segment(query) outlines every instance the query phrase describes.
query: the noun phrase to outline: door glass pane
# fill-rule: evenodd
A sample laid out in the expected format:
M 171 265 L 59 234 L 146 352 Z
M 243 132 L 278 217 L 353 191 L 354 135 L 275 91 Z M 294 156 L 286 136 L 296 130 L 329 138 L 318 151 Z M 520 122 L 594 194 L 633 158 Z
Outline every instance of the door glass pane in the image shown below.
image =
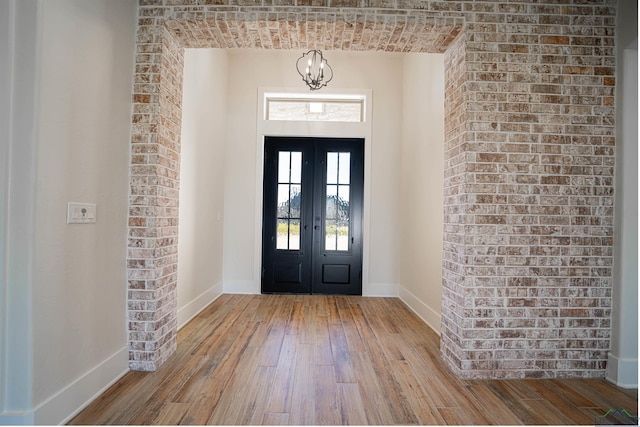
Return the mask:
M 325 203 L 325 250 L 330 251 L 349 251 L 350 226 L 350 153 L 343 153 L 331 152 L 327 154 L 327 183 L 325 187 L 326 196 Z
M 338 188 L 338 219 L 345 220 L 349 220 L 350 209 L 349 208 L 349 193 L 350 187 L 347 185 L 339 185 Z
M 336 219 L 337 191 L 337 187 L 339 186 L 333 185 L 326 185 L 326 219 Z
M 277 227 L 276 249 L 285 250 L 300 250 L 300 228 L 302 187 L 301 182 L 302 152 L 295 152 L 283 151 L 278 153 L 278 181 L 276 215 Z
M 277 217 L 282 218 L 289 218 L 290 202 L 289 204 L 290 196 L 289 194 L 290 190 L 290 184 L 278 184 L 278 196 L 277 213 Z
M 350 174 L 350 153 L 339 153 L 339 157 L 338 161 L 339 167 L 339 184 L 349 184 Z
M 350 248 L 348 246 L 349 238 L 349 221 L 337 221 L 337 251 L 346 251 Z
M 327 219 L 325 223 L 325 250 L 329 251 L 333 251 L 337 250 L 337 223 L 335 220 L 331 220 Z
M 301 191 L 301 185 L 297 184 L 291 184 L 290 187 L 290 193 L 289 204 L 290 208 L 289 217 L 292 218 L 300 218 L 300 213 Z
M 291 178 L 290 183 L 301 183 L 301 178 L 302 156 L 302 152 L 291 152 Z
M 290 183 L 290 162 L 291 152 L 280 152 L 278 162 L 278 183 Z
M 327 184 L 338 184 L 337 178 L 338 166 L 338 153 L 333 153 L 329 152 L 331 153 L 327 153 Z
M 276 249 L 284 249 L 284 250 L 288 249 L 288 219 L 277 219 L 277 234 Z
M 288 250 L 300 250 L 300 220 L 290 220 L 289 227 L 289 245 Z

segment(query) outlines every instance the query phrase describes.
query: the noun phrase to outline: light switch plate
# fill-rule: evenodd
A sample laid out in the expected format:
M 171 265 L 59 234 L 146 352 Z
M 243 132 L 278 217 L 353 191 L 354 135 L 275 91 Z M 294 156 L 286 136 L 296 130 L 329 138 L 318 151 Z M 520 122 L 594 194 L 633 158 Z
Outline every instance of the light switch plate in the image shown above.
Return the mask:
M 96 219 L 97 205 L 89 203 L 67 202 L 67 224 L 84 224 L 95 223 Z

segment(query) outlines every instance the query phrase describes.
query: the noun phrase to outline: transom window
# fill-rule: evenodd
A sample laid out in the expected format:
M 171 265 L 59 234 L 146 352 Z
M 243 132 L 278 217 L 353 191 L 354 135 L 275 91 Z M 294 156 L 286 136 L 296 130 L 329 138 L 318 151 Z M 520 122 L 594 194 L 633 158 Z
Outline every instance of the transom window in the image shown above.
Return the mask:
M 316 121 L 339 122 L 364 122 L 365 112 L 365 97 L 361 95 L 346 95 L 332 94 L 328 95 L 312 94 L 291 94 L 265 93 L 265 120 L 272 121 Z

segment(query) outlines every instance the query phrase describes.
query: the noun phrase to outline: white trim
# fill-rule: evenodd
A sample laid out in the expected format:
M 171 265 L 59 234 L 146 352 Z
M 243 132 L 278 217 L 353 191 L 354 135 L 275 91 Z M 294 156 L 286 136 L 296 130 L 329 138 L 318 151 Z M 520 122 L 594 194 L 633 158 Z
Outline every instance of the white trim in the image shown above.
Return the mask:
M 441 315 L 427 304 L 421 300 L 403 286 L 400 286 L 399 298 L 417 315 L 439 336 L 441 332 Z
M 128 358 L 129 352 L 128 347 L 125 346 L 70 384 L 38 406 L 32 414 L 32 420 L 34 424 L 45 425 L 65 424 L 128 372 Z
M 14 1 L 0 2 L 0 27 L 2 31 L 0 38 L 0 78 L 4 77 L 0 82 L 0 139 L 0 316 L 4 319 L 7 305 L 6 301 L 8 285 L 7 279 L 8 257 L 8 248 L 7 237 L 9 230 L 9 201 L 10 181 L 9 177 L 12 136 L 13 93 L 12 89 L 14 58 L 14 43 L 15 23 L 14 12 L 15 8 Z M 6 390 L 5 381 L 7 367 L 5 363 L 6 343 L 6 330 L 3 326 L 0 330 L 0 410 L 5 408 L 5 394 Z M 4 418 L 0 418 L 1 425 Z
M 186 304 L 177 311 L 178 330 L 182 329 L 186 324 L 220 296 L 223 292 L 223 287 L 222 282 L 219 282 Z
M 609 352 L 606 379 L 620 387 L 628 389 L 638 388 L 638 358 L 630 359 L 620 359 Z
M 9 3 L 10 14 L 9 43 L 9 77 L 10 84 L 8 144 L 8 170 L 4 171 L 4 185 L 6 209 L 3 220 L 3 261 L 1 306 L 2 326 L 2 373 L 0 377 L 2 389 L 0 407 L 12 420 L 16 416 L 28 423 L 34 414 L 13 410 L 33 407 L 33 317 L 32 306 L 35 236 L 35 207 L 39 101 L 40 88 L 42 20 L 42 0 L 31 2 L 21 2 L 14 0 Z
M 398 297 L 398 293 L 399 285 L 391 283 L 369 283 L 366 289 L 366 293 L 363 285 L 363 296 L 372 297 Z
M 250 280 L 226 280 L 223 285 L 223 293 L 228 294 L 260 294 L 260 281 Z M 259 255 L 258 259 L 261 259 Z
M 17 413 L 6 413 L 0 414 L 0 425 L 16 426 L 21 425 L 35 425 L 34 413 L 32 410 L 31 412 Z
M 363 122 L 333 122 L 269 121 L 265 120 L 265 94 L 274 93 L 292 95 L 300 92 L 299 88 L 262 88 L 258 89 L 258 103 L 256 149 L 256 186 L 255 215 L 254 258 L 255 262 L 253 278 L 258 284 L 256 292 L 239 292 L 243 293 L 260 293 L 262 254 L 262 216 L 263 192 L 264 136 L 304 136 L 327 137 L 364 138 L 365 142 L 364 175 L 363 237 L 362 286 L 363 295 L 370 295 L 369 275 L 370 252 L 369 247 L 370 236 L 372 141 L 372 89 L 355 89 L 349 90 L 337 89 L 323 95 L 337 98 L 350 95 L 365 96 L 365 118 Z M 225 293 L 228 287 L 225 282 Z

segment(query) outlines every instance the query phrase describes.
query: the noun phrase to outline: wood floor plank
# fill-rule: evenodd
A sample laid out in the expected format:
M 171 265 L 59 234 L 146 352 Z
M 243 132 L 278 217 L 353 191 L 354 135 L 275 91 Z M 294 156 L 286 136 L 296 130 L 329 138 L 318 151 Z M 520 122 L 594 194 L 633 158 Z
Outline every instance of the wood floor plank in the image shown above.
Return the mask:
M 314 425 L 337 425 L 341 423 L 341 417 L 338 408 L 338 403 L 337 399 L 338 391 L 333 366 L 319 365 L 314 366 L 314 382 L 315 402 Z
M 224 360 L 228 352 L 232 347 L 244 324 L 235 316 L 227 316 L 214 331 L 208 336 L 206 344 L 202 345 L 195 351 L 191 353 L 193 358 L 200 357 L 208 358 L 206 364 L 199 365 L 197 371 L 183 382 L 182 386 L 177 389 L 175 394 L 172 399 L 172 402 L 192 402 L 199 396 L 200 390 Z
M 417 424 L 418 420 L 407 399 L 403 393 L 400 385 L 393 374 L 390 363 L 387 359 L 380 343 L 376 339 L 366 340 L 367 351 L 382 391 L 384 395 L 383 399 L 389 406 L 393 422 L 393 424 L 407 425 L 408 424 Z
M 359 303 L 355 303 L 350 305 L 350 310 L 354 324 L 355 324 L 357 331 L 363 342 L 375 339 L 376 337 L 372 330 L 367 318 L 363 313 L 361 305 Z
M 354 383 L 337 383 L 338 395 L 338 402 L 342 425 L 370 425 L 375 423 L 369 421 L 367 417 L 367 413 L 364 405 L 358 384 Z
M 162 409 L 157 417 L 152 420 L 151 425 L 175 425 L 179 424 L 188 409 L 189 404 L 185 403 L 168 403 L 163 405 Z
M 298 335 L 301 333 L 301 329 L 303 325 L 304 317 L 304 303 L 300 301 L 293 302 L 293 307 L 289 321 L 286 329 L 286 333 L 292 335 Z
M 267 425 L 276 426 L 289 425 L 289 413 L 273 413 L 269 412 L 264 415 L 261 425 Z
M 457 426 L 466 425 L 470 425 L 474 424 L 471 421 L 462 409 L 458 407 L 444 407 L 442 408 L 438 408 L 439 413 L 443 418 L 446 425 L 453 425 Z
M 488 384 L 489 389 L 508 406 L 511 411 L 521 420 L 523 424 L 532 425 L 530 424 L 537 425 L 544 424 L 544 418 L 529 406 L 526 403 L 526 401 L 520 399 L 512 393 L 512 391 L 502 382 L 504 381 L 493 381 Z
M 160 417 L 166 402 L 177 403 L 183 402 L 172 402 L 176 396 L 190 379 L 193 374 L 200 372 L 200 369 L 210 363 L 209 356 L 194 356 L 188 358 L 181 363 L 177 363 L 178 358 L 171 362 L 177 366 L 172 367 L 167 365 L 162 368 L 166 369 L 170 369 L 173 374 L 167 375 L 164 381 L 156 388 L 146 404 L 131 422 L 137 424 L 152 424 L 156 418 Z
M 286 331 L 286 322 L 281 313 L 285 313 L 288 311 L 280 312 L 281 308 L 276 304 L 272 304 L 268 315 L 263 317 L 261 323 L 261 327 L 266 331 L 266 335 L 263 340 L 252 340 L 250 345 L 255 345 L 263 348 L 262 354 L 259 364 L 262 366 L 277 366 L 283 341 Z
M 276 368 L 259 366 L 255 377 L 255 381 L 250 381 L 249 385 L 253 384 L 253 390 L 248 396 L 246 408 L 244 416 L 238 419 L 240 425 L 259 425 L 267 410 L 268 399 L 275 375 Z
M 248 395 L 256 388 L 256 372 L 258 367 L 259 349 L 248 345 L 237 364 L 236 373 L 228 382 L 219 400 L 206 424 L 221 425 L 229 425 L 236 424 L 237 419 L 241 414 Z
M 637 394 L 633 397 L 622 391 L 617 389 L 613 384 L 607 382 L 603 379 L 589 380 L 579 379 L 575 380 L 566 380 L 568 384 L 574 388 L 579 393 L 598 404 L 601 408 L 610 409 L 627 409 L 637 407 L 638 401 Z M 584 386 L 589 383 L 589 387 Z
M 387 309 L 388 303 L 390 299 L 384 298 L 378 298 L 372 305 L 374 310 L 378 316 L 381 323 L 385 329 L 387 333 L 392 334 L 399 334 L 401 331 L 398 326 L 394 317 Z
M 333 356 L 331 350 L 331 343 L 328 320 L 327 316 L 321 315 L 315 317 L 315 357 L 316 365 L 328 366 L 333 365 Z
M 194 401 L 180 423 L 184 425 L 195 425 L 204 424 L 208 421 L 216 407 L 218 402 L 234 373 L 240 359 L 247 346 L 252 334 L 258 328 L 258 323 L 254 322 L 247 322 L 240 335 L 236 338 L 220 364 L 205 380 L 200 386 L 198 392 L 198 396 Z
M 309 344 L 298 344 L 296 353 L 296 358 L 294 379 L 291 402 L 290 415 L 290 423 L 297 425 L 310 425 L 314 424 L 315 410 L 314 374 L 313 347 Z
M 330 329 L 329 327 L 331 348 L 333 359 L 333 364 L 335 369 L 336 381 L 339 383 L 351 383 L 356 382 L 356 378 L 354 374 L 349 354 L 346 338 L 344 334 L 344 330 L 341 323 L 337 324 L 330 324 Z
M 340 316 L 338 310 L 338 305 L 336 297 L 331 295 L 326 297 L 327 305 L 326 303 L 327 311 L 327 318 L 329 325 L 339 325 L 341 322 Z
M 223 422 L 213 422 L 213 417 L 209 420 L 208 424 L 234 425 L 256 425 L 263 419 L 266 412 L 266 405 L 268 393 L 272 385 L 276 367 L 257 366 L 252 372 L 250 381 L 235 388 L 235 398 L 230 410 Z
M 322 316 L 327 317 L 328 315 L 328 298 L 318 298 L 316 297 L 312 299 L 315 306 L 315 312 L 316 316 Z
M 293 368 L 296 362 L 298 341 L 298 335 L 285 335 L 283 342 L 272 388 L 270 393 L 269 400 L 267 407 L 268 412 L 275 413 L 290 413 L 293 388 L 293 384 L 295 371 Z
M 421 357 L 416 348 L 411 346 L 403 340 L 402 335 L 395 335 L 393 336 L 405 359 L 411 367 L 415 376 L 438 408 L 445 407 L 455 407 L 459 404 L 447 387 L 442 387 L 440 382 L 434 377 L 436 368 Z
M 503 425 L 519 425 L 523 423 L 496 394 L 489 390 L 485 381 L 474 381 L 472 384 L 467 386 L 467 389 L 475 396 L 478 401 L 482 402 L 484 408 L 487 414 L 492 420 L 492 424 Z
M 548 388 L 553 389 L 555 393 L 559 395 L 570 403 L 573 407 L 598 407 L 597 399 L 594 401 L 587 398 L 581 394 L 565 380 L 554 380 L 547 379 L 543 380 L 539 380 L 542 384 Z
M 540 420 L 542 420 L 540 424 L 549 425 L 573 425 L 577 423 L 562 412 L 553 404 L 547 401 L 540 399 L 534 399 L 532 400 L 525 400 L 525 402 L 529 408 L 536 413 Z
M 401 388 L 404 395 L 417 419 L 419 425 L 441 425 L 445 424 L 444 419 L 437 409 L 432 400 L 415 377 L 407 361 L 403 360 L 393 360 L 390 366 L 391 371 Z
M 554 411 L 558 412 L 567 418 L 569 424 L 575 424 L 579 425 L 590 424 L 592 420 L 580 411 L 560 394 L 556 390 L 556 388 L 550 388 L 541 380 L 526 380 L 527 386 L 535 390 L 542 399 L 547 402 L 553 402 Z
M 365 348 L 363 340 L 358 330 L 351 311 L 350 308 L 345 309 L 339 309 L 339 312 L 342 324 L 342 327 L 347 344 L 347 347 L 350 352 L 360 352 L 365 351 Z
M 127 408 L 131 403 L 129 396 L 136 393 L 140 389 L 140 385 L 146 375 L 142 372 L 131 371 L 125 375 L 96 399 L 75 417 L 71 420 L 69 424 L 83 425 L 98 424 L 109 424 L 116 414 L 119 414 Z
M 368 353 L 364 352 L 356 352 L 351 355 L 353 362 L 354 369 L 360 388 L 360 394 L 370 423 L 377 425 L 386 425 L 395 424 L 391 402 L 387 398 L 389 397 L 386 390 L 381 382 Z
M 450 371 L 440 356 L 439 337 L 397 298 L 366 298 L 353 296 L 265 295 L 222 295 L 178 332 L 178 350 L 155 372 L 130 372 L 69 422 L 76 425 L 117 424 L 174 425 L 178 424 L 277 425 L 412 425 L 474 424 L 479 425 L 563 424 L 591 424 L 610 409 L 625 409 L 637 415 L 638 391 L 621 389 L 601 379 L 533 380 L 461 380 Z
M 312 303 L 311 296 L 304 301 L 303 311 L 302 312 L 303 320 L 302 325 L 300 329 L 300 342 L 307 344 L 315 344 L 315 304 Z

